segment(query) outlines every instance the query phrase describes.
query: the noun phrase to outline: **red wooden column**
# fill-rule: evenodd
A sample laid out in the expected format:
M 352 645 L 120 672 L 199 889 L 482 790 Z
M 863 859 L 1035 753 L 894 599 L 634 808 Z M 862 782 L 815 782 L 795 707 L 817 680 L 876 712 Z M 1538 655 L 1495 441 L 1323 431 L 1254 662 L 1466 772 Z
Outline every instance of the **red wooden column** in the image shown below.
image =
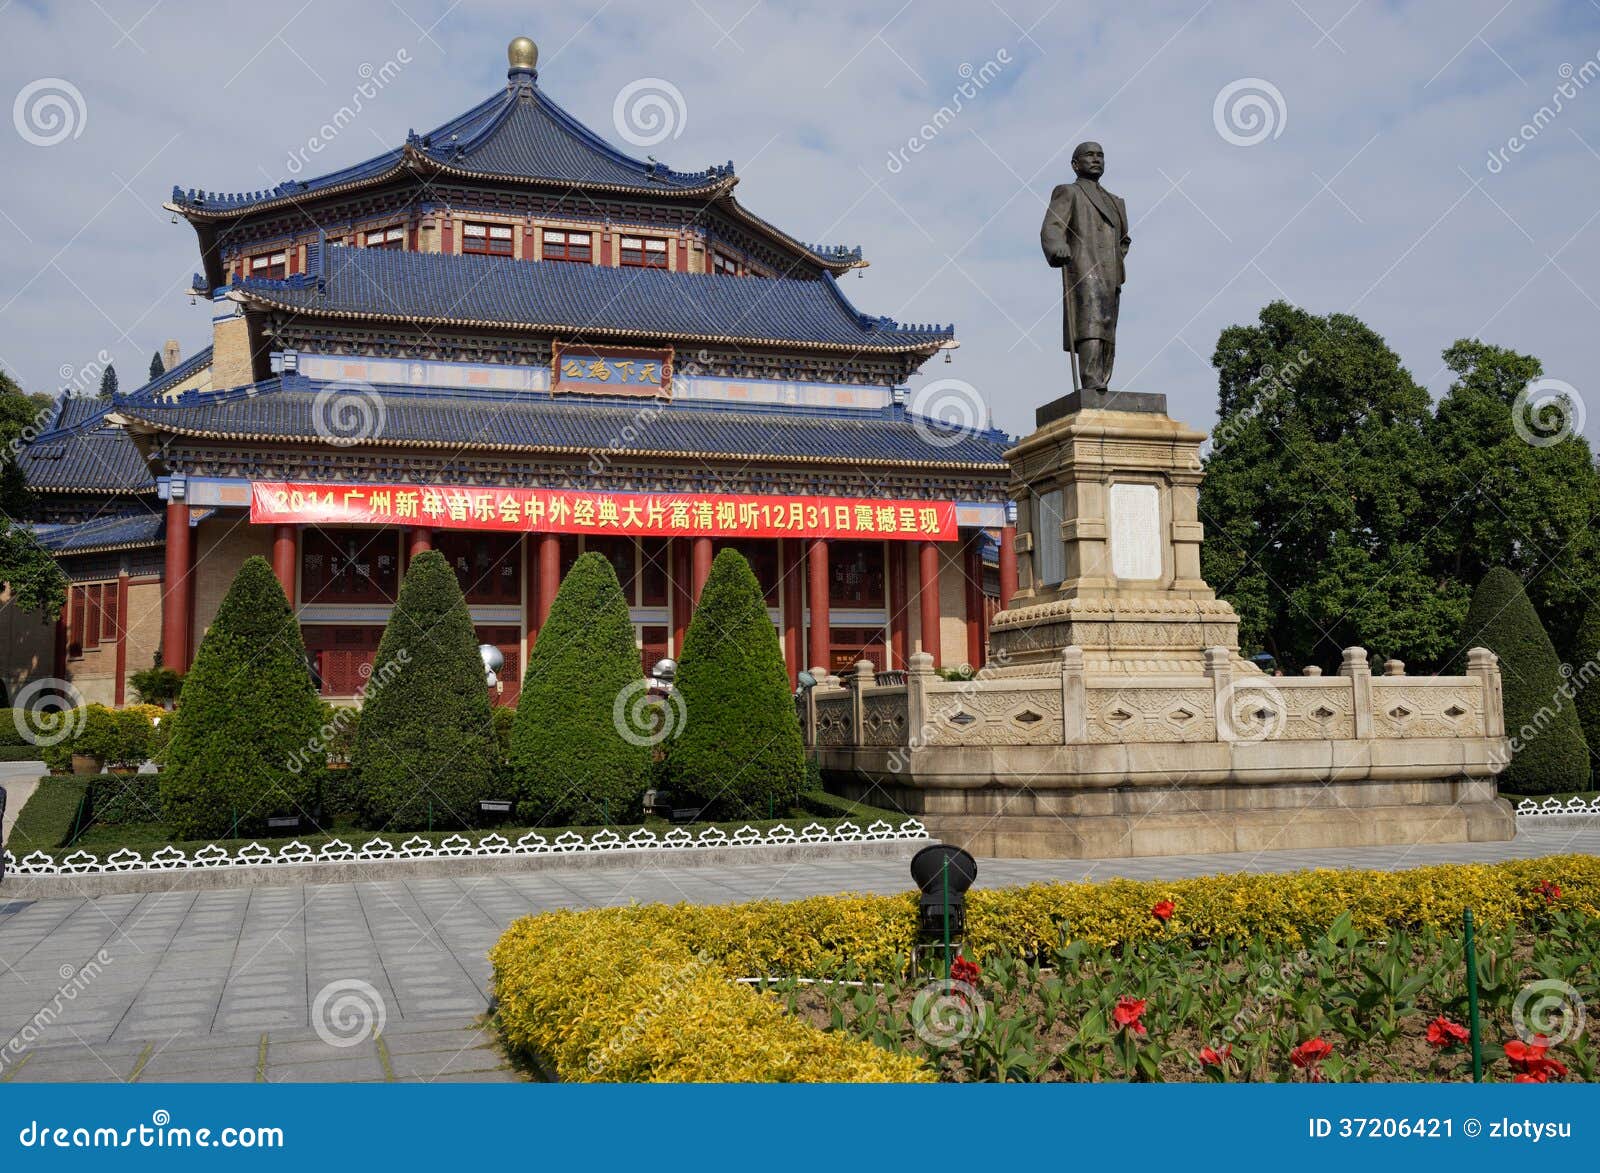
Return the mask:
M 560 583 L 560 540 L 558 534 L 546 533 L 538 536 L 538 621 L 541 629 L 547 619 Z
M 692 541 L 692 599 L 697 606 L 711 568 L 712 558 L 712 543 L 710 537 L 694 537 Z
M 116 613 L 117 617 L 114 689 L 114 704 L 119 707 L 126 704 L 127 648 L 129 576 L 125 568 L 119 572 L 116 588 L 117 594 Z
M 903 670 L 909 668 L 909 597 L 907 577 L 908 571 L 905 542 L 891 540 L 888 544 L 889 550 L 890 662 L 887 668 Z
M 999 602 L 1001 609 L 1007 608 L 1016 592 L 1018 579 L 1016 549 L 1016 526 L 1009 523 L 1002 526 L 1000 530 L 998 561 L 999 593 Z
M 431 536 L 431 529 L 427 527 L 414 527 L 409 530 L 408 552 L 407 554 L 408 562 L 419 554 L 432 549 Z
M 189 641 L 192 592 L 192 537 L 189 521 L 189 507 L 186 502 L 169 500 L 167 506 L 165 561 L 164 571 L 162 644 L 163 664 L 180 672 L 186 671 L 189 666 Z
M 523 582 L 526 638 L 523 665 L 527 664 L 531 658 L 541 625 L 540 594 L 538 576 L 538 536 L 530 534 L 523 537 Z
M 289 524 L 279 524 L 274 529 L 272 560 L 274 573 L 292 610 L 296 603 L 296 572 L 297 526 Z
M 831 672 L 831 637 L 829 613 L 829 587 L 830 583 L 828 543 L 826 539 L 815 539 L 810 543 L 808 555 L 809 582 L 808 599 L 810 614 L 810 667 L 821 667 Z
M 784 654 L 792 688 L 796 685 L 799 671 L 805 666 L 802 661 L 804 620 L 802 606 L 802 574 L 799 542 L 789 539 L 778 539 L 781 588 Z
M 939 574 L 939 553 L 937 543 L 922 541 L 919 545 L 919 602 L 922 651 L 931 655 L 935 668 L 941 665 Z
M 984 665 L 984 598 L 982 584 L 981 530 L 970 531 L 962 552 L 964 585 L 967 650 L 967 663 L 975 671 Z

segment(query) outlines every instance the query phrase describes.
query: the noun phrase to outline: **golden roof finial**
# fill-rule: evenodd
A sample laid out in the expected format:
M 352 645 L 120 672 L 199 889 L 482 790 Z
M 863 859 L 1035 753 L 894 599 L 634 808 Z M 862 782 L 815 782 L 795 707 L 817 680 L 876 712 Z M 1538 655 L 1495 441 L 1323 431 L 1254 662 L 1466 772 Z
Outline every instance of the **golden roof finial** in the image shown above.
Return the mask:
M 512 70 L 532 71 L 536 68 L 538 57 L 538 49 L 536 44 L 530 37 L 518 36 L 509 43 L 507 51 L 508 62 Z

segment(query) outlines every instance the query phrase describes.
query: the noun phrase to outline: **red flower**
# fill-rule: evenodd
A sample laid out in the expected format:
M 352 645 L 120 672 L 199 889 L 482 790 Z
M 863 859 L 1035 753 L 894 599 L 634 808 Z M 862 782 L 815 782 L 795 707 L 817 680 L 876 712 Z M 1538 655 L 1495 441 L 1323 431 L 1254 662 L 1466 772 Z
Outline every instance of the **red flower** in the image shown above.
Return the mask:
M 1113 1019 L 1118 1027 L 1132 1029 L 1137 1036 L 1147 1035 L 1147 1030 L 1140 1020 L 1147 1004 L 1145 1000 L 1134 999 L 1130 996 L 1121 996 L 1113 1012 Z
M 1198 1057 L 1202 1065 L 1207 1065 L 1221 1067 L 1227 1059 L 1231 1058 L 1231 1043 L 1225 1045 L 1220 1052 L 1209 1046 L 1202 1047 L 1198 1053 Z
M 1333 1051 L 1333 1046 L 1318 1036 L 1302 1043 L 1290 1052 L 1291 1062 L 1296 1066 L 1310 1070 L 1314 1070 Z
M 1569 1070 L 1563 1063 L 1547 1056 L 1548 1040 L 1544 1035 L 1536 1035 L 1530 1043 L 1512 1039 L 1504 1045 L 1504 1052 L 1513 1069 L 1519 1073 L 1515 1082 L 1547 1082 L 1550 1075 L 1565 1077 Z
M 1427 1032 L 1427 1041 L 1435 1047 L 1446 1048 L 1460 1042 L 1467 1042 L 1470 1038 L 1470 1031 L 1440 1014 L 1429 1026 Z
M 1169 921 L 1175 912 L 1175 903 L 1170 900 L 1161 900 L 1151 907 L 1151 913 L 1154 917 L 1164 923 Z
M 977 964 L 966 959 L 962 956 L 958 955 L 951 967 L 950 976 L 953 981 L 974 985 L 981 979 L 981 969 Z
M 1543 880 L 1536 886 L 1535 891 L 1538 895 L 1542 896 L 1547 906 L 1556 903 L 1561 897 L 1561 888 L 1554 882 L 1547 880 Z

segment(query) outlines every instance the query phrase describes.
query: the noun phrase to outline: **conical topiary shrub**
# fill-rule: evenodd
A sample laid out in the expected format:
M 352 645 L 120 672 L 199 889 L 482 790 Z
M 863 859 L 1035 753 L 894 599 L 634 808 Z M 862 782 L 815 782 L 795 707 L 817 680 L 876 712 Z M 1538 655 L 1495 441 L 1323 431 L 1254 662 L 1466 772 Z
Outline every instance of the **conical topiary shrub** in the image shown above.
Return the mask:
M 317 783 L 323 771 L 323 761 L 314 755 L 321 710 L 307 667 L 300 627 L 268 562 L 257 555 L 244 561 L 199 647 L 174 718 L 160 790 L 165 819 L 175 839 L 258 833 L 269 816 L 291 814 L 312 815 Z
M 1587 610 L 1574 640 L 1574 672 L 1571 682 L 1577 693 L 1575 701 L 1580 725 L 1589 751 L 1590 781 L 1585 788 L 1593 788 L 1593 777 L 1597 766 L 1596 755 L 1600 753 L 1600 605 L 1591 605 Z
M 1512 760 L 1498 779 L 1499 788 L 1513 794 L 1542 794 L 1585 789 L 1589 775 L 1589 754 L 1569 685 L 1553 645 L 1517 577 L 1504 567 L 1491 567 L 1475 591 L 1462 631 L 1461 648 L 1486 647 L 1500 658 L 1506 732 L 1511 741 Z
M 368 829 L 460 828 L 475 824 L 479 799 L 500 796 L 499 753 L 476 635 L 460 585 L 448 561 L 437 551 L 425 551 L 412 559 L 378 649 L 368 683 L 350 761 L 360 814 Z
M 769 811 L 782 812 L 801 790 L 805 772 L 803 743 L 782 653 L 757 580 L 745 559 L 733 549 L 718 553 L 688 631 L 678 666 L 679 722 L 667 751 L 667 776 L 674 803 L 703 806 L 711 816 L 735 818 L 766 818 Z
M 626 601 L 611 562 L 596 552 L 580 556 L 562 582 L 530 656 L 519 699 L 509 756 L 521 799 L 519 818 L 534 825 L 589 824 L 635 820 L 647 785 L 652 743 L 658 739 L 645 694 L 645 683 Z

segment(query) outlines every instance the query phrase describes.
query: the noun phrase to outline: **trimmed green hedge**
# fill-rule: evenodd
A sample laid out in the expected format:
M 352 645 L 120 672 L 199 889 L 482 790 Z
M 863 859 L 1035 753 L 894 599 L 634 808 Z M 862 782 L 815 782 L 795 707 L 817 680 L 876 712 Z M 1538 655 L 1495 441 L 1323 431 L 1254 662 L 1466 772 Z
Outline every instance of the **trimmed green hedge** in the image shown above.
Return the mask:
M 675 804 L 699 806 L 719 818 L 763 817 L 769 808 L 786 808 L 800 792 L 805 782 L 805 760 L 800 728 L 777 633 L 768 615 L 759 583 L 744 557 L 726 548 L 716 556 L 685 639 L 676 684 L 683 719 L 667 749 L 667 781 Z
M 552 826 L 575 823 L 625 822 L 638 815 L 648 780 L 652 732 L 631 719 L 645 704 L 644 681 L 628 608 L 612 563 L 593 551 L 580 556 L 562 582 L 528 661 L 513 729 L 509 759 L 521 802 L 517 810 L 535 825 Z
M 246 834 L 262 829 L 268 816 L 309 812 L 314 790 L 305 766 L 317 752 L 322 707 L 312 684 L 299 625 L 269 564 L 259 555 L 245 560 L 204 637 L 184 684 L 181 703 L 174 716 L 161 790 L 166 821 L 178 838 L 216 837 L 237 827 Z
M 1485 575 L 1474 594 L 1462 631 L 1461 647 L 1483 646 L 1494 652 L 1500 660 L 1506 733 L 1512 742 L 1513 758 L 1499 778 L 1500 789 L 1532 795 L 1584 789 L 1590 776 L 1589 753 L 1571 692 L 1576 686 L 1569 683 L 1551 641 L 1517 577 L 1504 567 L 1494 567 Z
M 367 826 L 389 830 L 474 825 L 478 800 L 495 796 L 500 787 L 500 753 L 474 627 L 455 572 L 441 552 L 429 550 L 413 558 L 380 644 L 368 684 L 351 759 L 361 814 Z

